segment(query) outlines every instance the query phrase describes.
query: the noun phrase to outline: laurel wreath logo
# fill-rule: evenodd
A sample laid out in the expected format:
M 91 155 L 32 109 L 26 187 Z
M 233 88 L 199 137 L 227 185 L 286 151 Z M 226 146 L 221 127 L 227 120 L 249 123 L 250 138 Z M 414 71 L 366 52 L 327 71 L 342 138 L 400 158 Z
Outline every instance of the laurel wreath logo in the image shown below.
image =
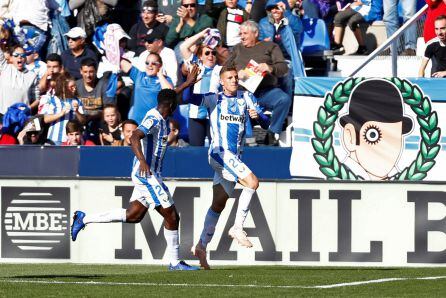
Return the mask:
M 313 155 L 319 166 L 320 171 L 329 179 L 352 180 L 364 180 L 364 178 L 353 173 L 349 168 L 339 161 L 334 152 L 333 143 L 333 132 L 339 112 L 348 101 L 352 90 L 357 85 L 365 79 L 363 78 L 350 78 L 342 82 L 338 83 L 334 88 L 332 93 L 327 93 L 324 103 L 318 110 L 317 119 L 313 124 L 313 128 L 314 136 L 311 141 L 315 152 Z M 426 177 L 427 173 L 435 164 L 435 159 L 441 148 L 438 144 L 442 132 L 438 126 L 438 120 L 437 113 L 432 110 L 431 104 L 429 98 L 424 95 L 421 89 L 417 86 L 404 79 L 395 78 L 387 79 L 395 85 L 400 91 L 402 95 L 404 103 L 410 106 L 412 110 L 417 116 L 417 122 L 419 123 L 421 136 L 420 145 L 420 149 L 415 160 L 407 167 L 395 175 L 389 178 L 391 180 L 409 180 L 413 181 L 422 180 Z

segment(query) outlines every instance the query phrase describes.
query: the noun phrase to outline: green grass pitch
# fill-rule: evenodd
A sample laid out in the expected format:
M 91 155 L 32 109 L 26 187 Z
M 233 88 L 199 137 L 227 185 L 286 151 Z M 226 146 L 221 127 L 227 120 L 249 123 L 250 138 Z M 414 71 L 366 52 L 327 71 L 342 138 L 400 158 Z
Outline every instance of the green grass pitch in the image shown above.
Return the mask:
M 446 268 L 362 268 L 328 267 L 268 266 L 218 266 L 209 271 L 181 272 L 168 272 L 166 266 L 122 265 L 38 264 L 0 264 L 0 297 L 143 297 L 152 296 L 175 297 L 219 296 L 234 297 L 246 296 L 261 297 L 288 296 L 307 296 L 398 297 L 438 297 L 446 295 Z M 428 277 L 436 277 L 436 279 L 425 279 Z

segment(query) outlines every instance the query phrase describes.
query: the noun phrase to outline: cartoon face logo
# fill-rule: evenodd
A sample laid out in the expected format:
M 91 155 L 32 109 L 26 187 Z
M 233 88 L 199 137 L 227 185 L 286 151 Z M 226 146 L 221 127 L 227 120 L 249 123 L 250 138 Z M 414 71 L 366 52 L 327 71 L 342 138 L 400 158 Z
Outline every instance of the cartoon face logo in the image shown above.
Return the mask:
M 433 111 L 430 99 L 424 95 L 421 89 L 407 80 L 398 78 L 379 79 L 349 78 L 335 85 L 333 90 L 325 95 L 324 105 L 319 108 L 316 121 L 312 124 L 314 137 L 310 140 L 315 151 L 313 156 L 321 171 L 328 179 L 369 180 L 423 180 L 435 163 L 435 159 L 441 148 L 439 141 L 441 137 L 441 131 L 438 125 L 437 113 Z M 419 150 L 415 159 L 401 171 L 397 167 L 404 148 L 404 137 L 412 132 L 415 121 L 404 113 L 403 104 L 410 107 L 416 116 L 417 122 L 420 126 L 420 137 Z M 341 160 L 336 156 L 333 145 L 335 141 L 333 134 L 338 116 L 344 105 L 348 105 L 348 112 L 339 118 L 341 142 L 347 154 L 345 160 Z
M 343 128 L 342 139 L 344 146 L 349 153 L 348 157 L 344 163 L 351 168 L 357 168 L 358 164 L 363 169 L 361 177 L 366 173 L 368 177 L 362 178 L 379 179 L 387 179 L 389 175 L 395 168 L 402 151 L 403 141 L 403 135 L 410 133 L 413 127 L 413 120 L 403 114 L 402 96 L 398 89 L 389 81 L 381 80 L 367 80 L 359 84 L 352 92 L 349 104 L 349 110 L 348 114 L 341 117 L 339 122 Z

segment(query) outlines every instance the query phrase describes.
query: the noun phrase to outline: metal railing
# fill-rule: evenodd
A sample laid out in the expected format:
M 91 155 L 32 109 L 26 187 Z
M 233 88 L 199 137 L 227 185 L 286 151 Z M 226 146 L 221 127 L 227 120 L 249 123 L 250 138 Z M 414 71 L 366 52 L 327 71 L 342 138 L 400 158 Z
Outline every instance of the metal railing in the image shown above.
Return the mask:
M 421 8 L 415 15 L 406 22 L 391 36 L 382 44 L 371 53 L 366 58 L 349 76 L 351 77 L 356 75 L 361 69 L 382 52 L 390 45 L 391 51 L 392 72 L 392 76 L 397 77 L 397 68 L 398 46 L 398 39 L 403 32 L 410 26 L 412 25 L 424 14 L 428 7 L 427 3 L 426 5 Z

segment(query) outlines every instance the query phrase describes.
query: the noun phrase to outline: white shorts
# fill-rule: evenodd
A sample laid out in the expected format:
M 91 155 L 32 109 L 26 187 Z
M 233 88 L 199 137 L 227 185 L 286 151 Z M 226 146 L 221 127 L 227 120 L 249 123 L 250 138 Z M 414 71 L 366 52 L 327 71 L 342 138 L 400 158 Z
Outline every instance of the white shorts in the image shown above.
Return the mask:
M 166 185 L 162 181 L 161 177 L 156 177 L 155 175 L 151 175 L 147 177 L 141 177 L 138 172 L 132 174 L 132 180 L 134 184 L 134 189 L 131 197 L 130 202 L 136 201 L 136 200 L 143 204 L 146 208 L 153 209 L 158 206 L 162 206 L 163 208 L 167 208 L 173 205 L 174 203 L 170 193 Z
M 220 152 L 211 152 L 209 155 L 209 163 L 214 170 L 215 171 L 213 183 L 215 185 L 221 184 L 225 190 L 228 195 L 231 195 L 234 189 L 236 182 L 245 178 L 252 172 L 236 155 L 229 151 L 224 151 Z

